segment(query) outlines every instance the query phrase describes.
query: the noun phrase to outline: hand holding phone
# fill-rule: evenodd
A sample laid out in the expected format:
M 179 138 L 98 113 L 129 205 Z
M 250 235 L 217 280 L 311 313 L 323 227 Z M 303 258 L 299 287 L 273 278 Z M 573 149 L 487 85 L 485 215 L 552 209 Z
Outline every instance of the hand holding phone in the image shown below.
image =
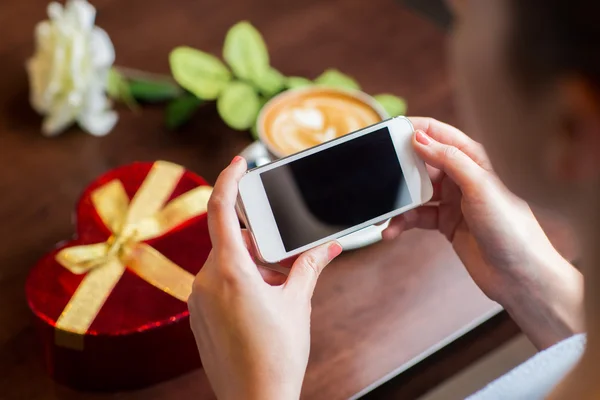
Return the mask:
M 273 263 L 300 253 L 326 242 L 337 239 L 416 207 L 430 200 L 433 190 L 425 165 L 415 154 L 411 145 L 413 127 L 409 120 L 403 117 L 397 117 L 349 134 L 315 147 L 250 171 L 239 182 L 238 209 L 251 234 L 260 257 L 266 262 Z
M 195 336 L 204 369 L 217 399 L 238 399 L 246 398 L 267 399 L 286 399 L 299 398 L 309 354 L 310 342 L 310 330 L 311 298 L 320 273 L 327 264 L 341 252 L 340 246 L 335 242 L 324 244 L 304 253 L 293 262 L 287 277 L 263 268 L 256 263 L 240 228 L 235 209 L 238 182 L 247 169 L 243 158 L 237 157 L 219 176 L 208 204 L 208 226 L 213 248 L 203 267 L 197 275 L 188 302 L 190 314 L 190 325 Z

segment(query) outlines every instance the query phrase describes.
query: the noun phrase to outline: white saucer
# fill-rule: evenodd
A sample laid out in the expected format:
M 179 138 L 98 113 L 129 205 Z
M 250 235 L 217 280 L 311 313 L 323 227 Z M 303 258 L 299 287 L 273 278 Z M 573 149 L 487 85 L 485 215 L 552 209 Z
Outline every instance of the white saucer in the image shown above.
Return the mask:
M 361 248 L 372 244 L 381 241 L 382 237 L 382 232 L 389 224 L 389 220 L 384 223 L 385 224 L 371 226 L 343 237 L 338 240 L 339 242 L 345 250 L 349 250 Z M 259 141 L 255 141 L 243 150 L 239 155 L 243 157 L 247 160 L 249 168 L 252 168 L 266 164 L 272 161 L 272 160 L 266 148 Z

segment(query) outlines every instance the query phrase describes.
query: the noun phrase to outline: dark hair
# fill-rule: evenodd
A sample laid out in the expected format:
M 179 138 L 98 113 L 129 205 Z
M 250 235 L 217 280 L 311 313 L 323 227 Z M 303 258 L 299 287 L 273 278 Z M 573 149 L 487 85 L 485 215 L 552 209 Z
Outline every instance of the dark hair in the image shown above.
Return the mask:
M 526 85 L 544 85 L 558 77 L 570 74 L 581 75 L 600 88 L 600 2 L 596 0 L 511 0 L 511 5 L 514 16 L 511 43 L 511 58 L 512 68 L 521 82 Z

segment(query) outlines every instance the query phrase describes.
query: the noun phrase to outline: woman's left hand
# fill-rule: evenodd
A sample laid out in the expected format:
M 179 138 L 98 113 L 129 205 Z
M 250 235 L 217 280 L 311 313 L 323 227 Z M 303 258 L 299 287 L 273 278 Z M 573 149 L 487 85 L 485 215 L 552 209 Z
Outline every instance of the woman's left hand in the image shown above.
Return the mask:
M 208 207 L 208 221 L 213 248 L 204 266 L 198 274 L 188 301 L 191 323 L 205 371 L 218 399 L 298 399 L 308 360 L 310 341 L 311 298 L 320 273 L 331 260 L 341 253 L 341 246 L 336 242 L 325 244 L 302 254 L 293 264 L 288 277 L 258 266 L 252 256 L 246 232 L 241 231 L 235 209 L 239 181 L 246 170 L 246 162 L 237 156 L 229 167 L 222 172 L 215 185 Z

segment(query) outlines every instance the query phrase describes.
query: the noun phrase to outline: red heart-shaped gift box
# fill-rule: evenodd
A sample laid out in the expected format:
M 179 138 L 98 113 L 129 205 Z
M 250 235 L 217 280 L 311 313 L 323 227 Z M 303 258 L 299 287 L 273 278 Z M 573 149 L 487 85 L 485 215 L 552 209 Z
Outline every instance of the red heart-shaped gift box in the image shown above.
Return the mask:
M 210 189 L 205 180 L 175 164 L 160 161 L 155 163 L 135 163 L 112 170 L 95 180 L 84 192 L 77 205 L 77 234 L 73 240 L 63 243 L 42 258 L 31 271 L 26 284 L 27 301 L 35 316 L 43 347 L 44 360 L 50 375 L 57 381 L 79 389 L 110 391 L 142 387 L 171 378 L 200 366 L 200 361 L 190 326 L 186 298 L 195 274 L 201 269 L 211 249 L 205 209 Z M 72 251 L 81 248 L 85 251 L 100 249 L 104 254 L 98 259 L 81 261 L 70 269 L 66 267 L 81 254 Z M 98 289 L 97 278 L 116 265 L 117 271 L 113 286 Z M 159 216 L 145 219 L 146 224 L 137 224 L 134 229 L 125 229 L 126 219 L 134 220 L 132 213 L 146 218 L 158 210 L 162 212 Z M 107 188 L 121 190 L 121 204 L 113 198 L 106 202 Z M 136 259 L 139 248 L 146 250 L 161 261 L 154 266 L 154 258 Z M 188 202 L 181 201 L 173 207 L 174 200 L 188 196 Z M 121 241 L 118 235 L 126 230 L 129 236 Z M 178 287 L 180 275 L 186 282 Z M 107 225 L 116 214 L 117 222 Z M 88 289 L 98 291 L 92 294 L 85 293 Z M 191 199 L 191 193 L 201 194 Z M 167 262 L 168 269 L 161 266 Z

